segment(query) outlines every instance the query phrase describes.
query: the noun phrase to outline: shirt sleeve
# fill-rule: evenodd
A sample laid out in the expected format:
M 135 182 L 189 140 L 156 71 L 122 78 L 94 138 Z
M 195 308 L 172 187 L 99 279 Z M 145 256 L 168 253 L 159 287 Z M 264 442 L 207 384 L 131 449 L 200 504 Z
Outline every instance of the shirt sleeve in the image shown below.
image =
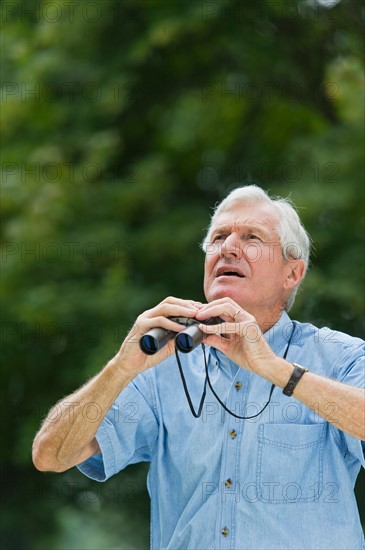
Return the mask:
M 80 471 L 92 479 L 103 482 L 130 464 L 145 461 L 150 461 L 157 445 L 158 425 L 154 404 L 152 382 L 151 378 L 146 375 L 149 373 L 142 373 L 133 380 L 121 393 L 104 418 L 96 434 L 96 438 L 101 449 L 101 453 L 90 458 L 77 466 Z
M 363 389 L 365 389 L 365 364 L 364 343 L 362 342 L 361 344 L 347 348 L 341 357 L 338 363 L 339 367 L 338 380 L 343 383 Z M 354 457 L 358 459 L 365 469 L 365 442 L 346 433 L 342 432 L 347 449 Z

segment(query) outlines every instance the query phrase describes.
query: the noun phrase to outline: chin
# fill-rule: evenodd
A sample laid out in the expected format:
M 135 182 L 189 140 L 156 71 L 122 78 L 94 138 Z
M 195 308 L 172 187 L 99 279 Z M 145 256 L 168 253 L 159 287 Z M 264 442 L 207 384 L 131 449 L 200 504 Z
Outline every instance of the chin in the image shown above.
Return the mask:
M 236 302 L 238 303 L 243 300 L 242 299 L 242 293 L 240 293 L 238 289 L 226 288 L 218 288 L 206 294 L 206 295 L 208 302 L 223 298 L 230 298 Z

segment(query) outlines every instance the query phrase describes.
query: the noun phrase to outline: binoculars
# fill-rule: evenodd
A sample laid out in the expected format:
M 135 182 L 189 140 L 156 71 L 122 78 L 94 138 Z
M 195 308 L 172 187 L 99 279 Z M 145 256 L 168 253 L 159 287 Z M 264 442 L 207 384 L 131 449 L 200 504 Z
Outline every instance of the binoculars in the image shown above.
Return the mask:
M 177 333 L 173 331 L 161 328 L 154 328 L 149 331 L 140 338 L 139 343 L 141 350 L 148 355 L 152 355 L 158 352 L 162 347 L 166 345 L 169 340 L 175 337 L 175 345 L 178 350 L 184 353 L 188 353 L 201 343 L 205 335 L 198 327 L 199 324 L 213 325 L 221 323 L 223 321 L 218 317 L 213 317 L 201 322 L 193 318 L 179 317 L 168 317 L 172 320 L 187 327 L 187 328 L 182 331 Z

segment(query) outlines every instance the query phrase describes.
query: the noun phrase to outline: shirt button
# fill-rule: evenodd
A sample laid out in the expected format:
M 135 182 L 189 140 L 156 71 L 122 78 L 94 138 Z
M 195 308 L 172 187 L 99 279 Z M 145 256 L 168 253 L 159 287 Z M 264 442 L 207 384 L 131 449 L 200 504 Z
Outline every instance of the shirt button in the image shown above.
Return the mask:
M 231 488 L 233 483 L 231 479 L 229 478 L 225 481 L 225 485 L 227 488 Z
M 229 434 L 231 438 L 231 439 L 235 439 L 237 435 L 237 434 L 236 430 L 232 429 L 229 433 Z
M 229 531 L 227 527 L 225 527 L 221 530 L 221 534 L 225 537 L 227 537 L 229 533 Z
M 238 392 L 242 387 L 242 383 L 239 381 L 238 380 L 235 384 L 235 388 Z

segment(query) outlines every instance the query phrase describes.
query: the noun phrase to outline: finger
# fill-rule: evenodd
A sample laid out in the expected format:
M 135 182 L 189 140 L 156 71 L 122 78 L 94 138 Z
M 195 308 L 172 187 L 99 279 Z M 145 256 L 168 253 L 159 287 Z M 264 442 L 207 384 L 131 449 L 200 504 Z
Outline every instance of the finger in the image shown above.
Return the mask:
M 160 304 L 154 308 L 145 312 L 144 316 L 148 318 L 154 318 L 158 316 L 170 317 L 174 316 L 187 317 L 191 318 L 196 316 L 199 310 L 197 307 L 189 303 L 183 302 L 185 303 L 176 304 L 164 303 Z
M 234 341 L 240 340 L 248 344 L 253 344 L 259 342 L 263 337 L 261 330 L 256 322 L 248 321 L 237 323 L 239 322 L 231 323 L 223 323 L 215 325 L 210 325 L 200 324 L 199 329 L 206 334 L 214 334 L 221 337 L 227 336 L 229 338 Z
M 208 335 L 219 335 L 240 334 L 240 328 L 239 323 L 222 323 L 214 325 L 207 325 L 203 324 L 199 324 L 199 329 L 203 332 Z
M 175 332 L 179 332 L 187 327 L 179 323 L 163 316 L 158 316 L 151 319 L 148 319 L 137 321 L 136 325 L 139 334 L 144 334 L 150 330 L 154 328 L 161 328 Z
M 240 321 L 240 322 L 254 319 L 251 315 L 240 307 L 235 302 L 231 301 L 231 302 L 216 303 L 212 303 L 205 306 L 198 311 L 196 318 L 202 321 L 210 317 L 219 317 L 225 321 L 229 322 L 236 321 Z
M 230 303 L 237 306 L 238 305 L 232 298 L 228 297 L 223 297 L 225 298 L 218 298 L 220 299 L 213 300 L 207 304 L 205 305 L 212 305 L 217 304 L 217 305 L 226 303 Z
M 227 307 L 232 306 L 233 308 L 237 308 L 240 307 L 235 301 L 228 297 L 224 297 L 226 298 L 222 298 L 215 300 L 214 300 L 206 304 L 203 304 L 202 310 L 204 310 L 213 306 L 223 306 Z
M 204 338 L 203 343 L 210 346 L 215 348 L 218 349 L 223 352 L 227 352 L 229 344 L 230 344 L 229 340 L 224 338 L 221 336 L 213 335 L 209 335 Z
M 158 305 L 167 303 L 170 304 L 185 305 L 189 305 L 194 306 L 199 308 L 203 306 L 202 302 L 189 299 L 190 300 L 178 298 L 171 296 L 170 296 L 166 298 Z

